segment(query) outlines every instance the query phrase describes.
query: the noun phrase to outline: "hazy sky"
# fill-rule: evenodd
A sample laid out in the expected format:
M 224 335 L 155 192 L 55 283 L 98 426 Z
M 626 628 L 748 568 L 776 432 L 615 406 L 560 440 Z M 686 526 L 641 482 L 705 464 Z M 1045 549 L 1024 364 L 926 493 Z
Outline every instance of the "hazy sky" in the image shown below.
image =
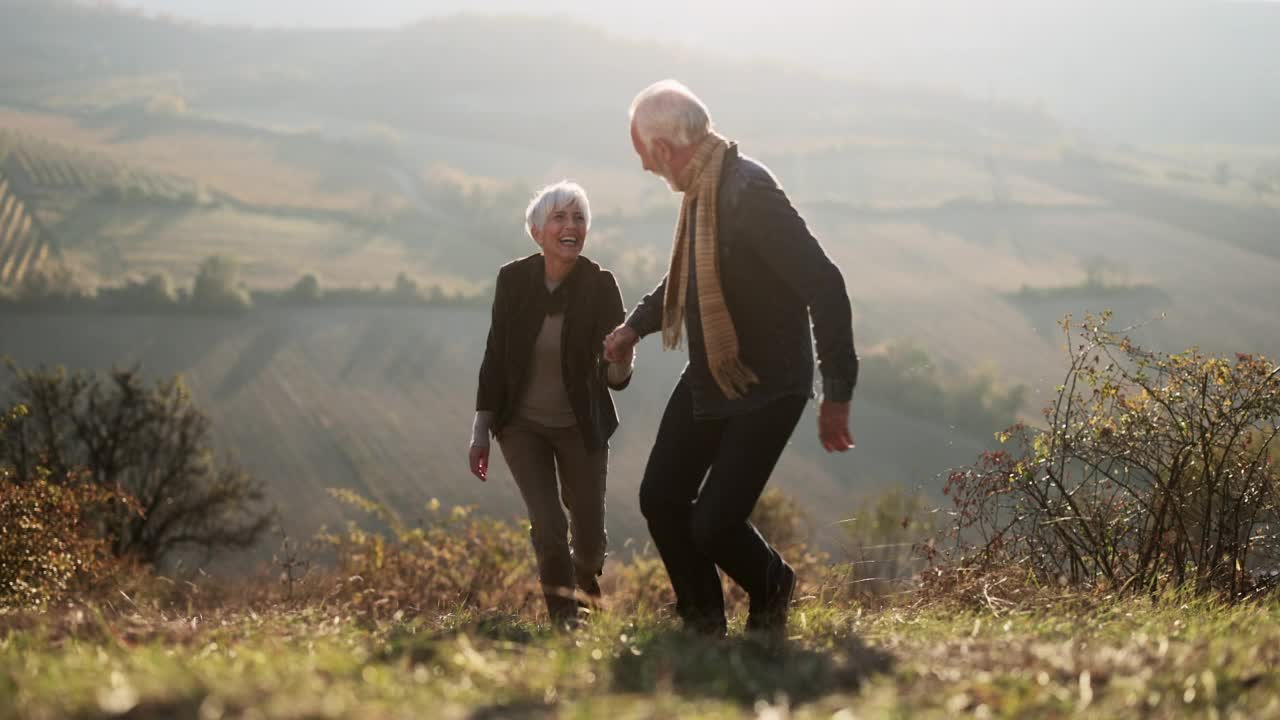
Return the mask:
M 298 27 L 394 27 L 432 17 L 463 12 L 563 15 L 640 40 L 659 40 L 740 58 L 766 58 L 880 84 L 926 85 L 994 99 L 1037 103 L 1071 123 L 1084 127 L 1103 127 L 1127 137 L 1142 136 L 1155 127 L 1177 128 L 1189 138 L 1214 139 L 1206 129 L 1251 119 L 1257 127 L 1271 122 L 1256 116 L 1256 107 L 1280 107 L 1280 66 L 1273 50 L 1280 35 L 1280 3 L 1257 0 L 783 0 L 647 0 L 643 3 L 595 0 L 117 0 L 123 4 L 210 22 Z M 571 29 L 547 42 L 574 42 Z M 1254 139 L 1275 140 L 1275 132 L 1253 132 Z
M 698 27 L 711 20 L 735 24 L 745 21 L 763 23 L 785 19 L 806 21 L 824 18 L 838 20 L 900 16 L 921 20 L 932 16 L 946 22 L 949 16 L 995 13 L 1029 7 L 1042 11 L 1053 6 L 1077 8 L 1129 5 L 1153 9 L 1164 6 L 1197 4 L 1195 0 L 1077 0 L 1068 3 L 1061 0 L 971 0 L 962 3 L 955 0 L 797 0 L 781 3 L 770 0 L 701 0 L 697 2 L 657 0 L 641 3 L 582 0 L 394 0 L 269 0 L 118 0 L 120 4 L 212 22 L 261 25 L 331 27 L 392 27 L 430 16 L 468 10 L 480 12 L 569 13 L 591 22 L 618 27 L 634 27 L 637 21 L 646 33 L 679 24 L 674 18 Z M 1274 2 L 1278 0 L 1199 0 L 1203 2 Z

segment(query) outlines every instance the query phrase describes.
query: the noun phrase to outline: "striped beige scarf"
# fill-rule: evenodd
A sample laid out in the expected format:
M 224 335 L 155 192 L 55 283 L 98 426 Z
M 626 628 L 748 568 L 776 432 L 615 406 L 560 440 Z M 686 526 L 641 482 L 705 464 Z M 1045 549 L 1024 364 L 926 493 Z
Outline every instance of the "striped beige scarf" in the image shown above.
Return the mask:
M 697 299 L 710 372 L 723 393 L 729 399 L 739 399 L 759 377 L 740 360 L 737 334 L 723 295 L 719 274 L 717 248 L 718 241 L 717 192 L 728 140 L 712 131 L 698 146 L 693 157 L 675 181 L 684 194 L 674 238 L 663 308 L 662 335 L 665 349 L 675 349 L 680 344 L 687 298 L 688 280 L 687 276 L 689 239 L 687 223 L 691 205 L 696 202 L 694 225 L 696 244 L 694 262 L 697 279 Z

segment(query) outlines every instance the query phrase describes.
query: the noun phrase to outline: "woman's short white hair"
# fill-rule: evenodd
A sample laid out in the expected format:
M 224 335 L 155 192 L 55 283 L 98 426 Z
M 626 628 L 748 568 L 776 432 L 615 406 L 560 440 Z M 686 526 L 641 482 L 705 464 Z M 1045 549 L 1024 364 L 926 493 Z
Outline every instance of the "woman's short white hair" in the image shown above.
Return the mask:
M 565 180 L 547 186 L 535 193 L 526 210 L 526 231 L 533 237 L 533 228 L 543 226 L 547 218 L 554 210 L 574 205 L 583 213 L 588 230 L 591 222 L 591 213 L 586 191 L 577 183 Z
M 686 86 L 674 79 L 667 79 L 655 83 L 641 91 L 634 99 L 630 107 L 629 115 L 642 142 L 648 147 L 655 138 L 663 138 L 682 148 L 701 140 L 713 128 L 709 111 L 699 98 Z

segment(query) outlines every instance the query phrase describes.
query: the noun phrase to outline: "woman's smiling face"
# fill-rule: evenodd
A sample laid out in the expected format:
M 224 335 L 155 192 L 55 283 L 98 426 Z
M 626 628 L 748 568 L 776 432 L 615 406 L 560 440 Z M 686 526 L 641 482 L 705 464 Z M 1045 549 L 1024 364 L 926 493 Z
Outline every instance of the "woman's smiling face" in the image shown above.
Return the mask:
M 548 214 L 542 226 L 533 228 L 533 236 L 545 257 L 571 263 L 580 256 L 584 247 L 587 233 L 587 218 L 575 202 L 562 207 L 555 207 Z

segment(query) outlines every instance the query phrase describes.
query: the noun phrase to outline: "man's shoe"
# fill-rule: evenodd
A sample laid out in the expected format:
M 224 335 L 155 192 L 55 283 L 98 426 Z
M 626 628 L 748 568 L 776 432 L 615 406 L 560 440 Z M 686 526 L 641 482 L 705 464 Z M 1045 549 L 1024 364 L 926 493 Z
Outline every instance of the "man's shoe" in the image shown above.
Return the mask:
M 724 640 L 727 636 L 727 625 L 722 622 L 718 623 L 710 620 L 703 619 L 701 620 L 684 620 L 682 624 L 684 631 L 692 635 L 711 640 Z
M 798 579 L 793 569 L 784 562 L 782 566 L 781 576 L 768 595 L 758 607 L 753 603 L 746 622 L 746 631 L 751 632 L 761 632 L 785 636 L 788 615 Z
M 727 637 L 727 624 L 723 613 L 691 611 L 693 612 L 679 612 L 682 622 L 682 628 L 687 633 L 709 639 L 722 639 Z
M 594 576 L 584 584 L 579 584 L 575 599 L 580 618 L 589 619 L 602 605 L 602 592 L 598 580 Z
M 598 578 L 593 576 L 584 582 L 579 581 L 578 589 L 584 594 L 594 601 L 598 601 L 602 596 L 602 592 Z

